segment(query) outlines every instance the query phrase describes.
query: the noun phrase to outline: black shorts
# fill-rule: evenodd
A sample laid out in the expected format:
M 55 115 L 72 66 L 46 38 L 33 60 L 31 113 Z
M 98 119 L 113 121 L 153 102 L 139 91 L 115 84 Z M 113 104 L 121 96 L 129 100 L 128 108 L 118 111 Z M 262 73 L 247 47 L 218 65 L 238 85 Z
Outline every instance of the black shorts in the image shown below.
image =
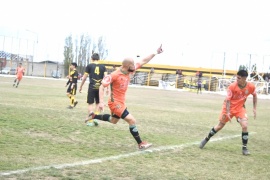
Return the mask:
M 88 89 L 90 90 L 88 90 L 87 103 L 89 104 L 93 104 L 95 102 L 97 105 L 99 102 L 99 90 Z
M 77 85 L 76 86 L 75 84 L 73 89 L 71 89 L 72 84 L 69 84 L 67 91 L 67 93 L 74 95 L 76 95 Z

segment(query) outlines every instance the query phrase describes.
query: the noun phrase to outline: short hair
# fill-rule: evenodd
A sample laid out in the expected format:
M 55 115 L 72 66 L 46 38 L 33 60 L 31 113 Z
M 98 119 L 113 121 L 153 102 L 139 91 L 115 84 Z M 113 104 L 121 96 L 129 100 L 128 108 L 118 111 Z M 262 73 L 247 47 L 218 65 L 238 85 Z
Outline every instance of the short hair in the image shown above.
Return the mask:
M 71 63 L 71 65 L 75 66 L 75 69 L 77 67 L 77 63 Z
M 94 53 L 93 55 L 92 53 L 91 59 L 94 60 L 100 60 L 99 54 L 98 53 Z
M 247 77 L 248 76 L 248 72 L 245 70 L 240 70 L 237 72 L 237 76 L 238 75 L 242 77 Z

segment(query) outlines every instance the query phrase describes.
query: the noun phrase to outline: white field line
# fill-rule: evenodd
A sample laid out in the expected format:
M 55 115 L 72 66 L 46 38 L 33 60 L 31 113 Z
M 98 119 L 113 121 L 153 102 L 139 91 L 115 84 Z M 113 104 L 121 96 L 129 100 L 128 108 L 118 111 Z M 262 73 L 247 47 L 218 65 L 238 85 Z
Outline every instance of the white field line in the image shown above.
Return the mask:
M 93 164 L 102 163 L 106 161 L 115 160 L 119 160 L 117 159 L 124 158 L 139 155 L 146 153 L 152 153 L 162 151 L 178 149 L 194 146 L 192 145 L 198 145 L 201 143 L 198 141 L 195 142 L 177 145 L 169 146 L 163 146 L 155 148 L 151 148 L 146 150 L 133 152 L 132 153 L 122 154 L 116 156 L 112 156 L 103 158 L 95 159 L 84 161 L 79 162 L 62 164 L 45 166 L 36 167 L 18 170 L 5 172 L 0 172 L 0 176 L 6 176 L 14 174 L 20 174 L 31 171 L 43 170 L 53 168 L 59 169 L 63 169 L 69 167 L 81 166 L 86 165 Z M 217 138 L 213 138 L 208 142 L 214 142 L 231 139 L 236 138 L 242 136 L 240 135 L 233 135 L 235 136 L 230 136 Z M 254 134 L 254 132 L 249 133 L 252 134 Z

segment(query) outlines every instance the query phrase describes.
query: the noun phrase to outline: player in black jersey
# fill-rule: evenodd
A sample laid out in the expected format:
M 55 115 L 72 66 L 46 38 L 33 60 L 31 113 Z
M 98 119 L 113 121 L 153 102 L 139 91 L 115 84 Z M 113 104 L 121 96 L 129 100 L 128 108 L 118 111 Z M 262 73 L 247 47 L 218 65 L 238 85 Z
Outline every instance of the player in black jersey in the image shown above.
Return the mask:
M 87 117 L 88 119 L 88 115 L 94 111 L 93 103 L 94 104 L 95 103 L 96 104 L 95 108 L 95 112 L 98 113 L 98 107 L 97 109 L 99 102 L 99 87 L 103 78 L 107 73 L 107 72 L 106 68 L 104 64 L 99 64 L 99 62 L 98 62 L 100 59 L 99 54 L 95 53 L 91 55 L 92 62 L 86 67 L 79 90 L 80 93 L 82 90 L 82 88 L 88 76 L 89 76 L 89 83 L 87 99 L 88 107 L 88 112 Z M 93 125 L 93 122 L 88 122 L 90 123 L 87 125 L 91 126 Z M 96 121 L 94 121 L 94 125 L 98 125 Z
M 75 100 L 75 97 L 77 88 L 78 72 L 76 69 L 77 65 L 77 63 L 71 63 L 70 66 L 70 73 L 68 77 L 68 83 L 67 81 L 66 86 L 68 86 L 67 93 L 68 98 L 69 96 L 70 101 L 70 105 L 68 107 L 69 109 L 73 109 L 78 103 L 79 102 Z

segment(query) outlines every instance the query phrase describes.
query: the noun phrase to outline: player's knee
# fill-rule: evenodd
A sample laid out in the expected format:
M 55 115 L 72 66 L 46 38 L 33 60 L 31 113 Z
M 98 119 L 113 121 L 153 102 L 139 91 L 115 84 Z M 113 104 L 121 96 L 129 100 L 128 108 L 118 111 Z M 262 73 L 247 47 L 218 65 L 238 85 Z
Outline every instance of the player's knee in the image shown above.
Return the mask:
M 118 124 L 116 123 L 120 120 L 114 117 L 111 117 L 110 123 L 111 122 L 113 124 Z
M 248 126 L 247 119 L 241 119 L 240 122 L 243 129 L 247 129 Z

